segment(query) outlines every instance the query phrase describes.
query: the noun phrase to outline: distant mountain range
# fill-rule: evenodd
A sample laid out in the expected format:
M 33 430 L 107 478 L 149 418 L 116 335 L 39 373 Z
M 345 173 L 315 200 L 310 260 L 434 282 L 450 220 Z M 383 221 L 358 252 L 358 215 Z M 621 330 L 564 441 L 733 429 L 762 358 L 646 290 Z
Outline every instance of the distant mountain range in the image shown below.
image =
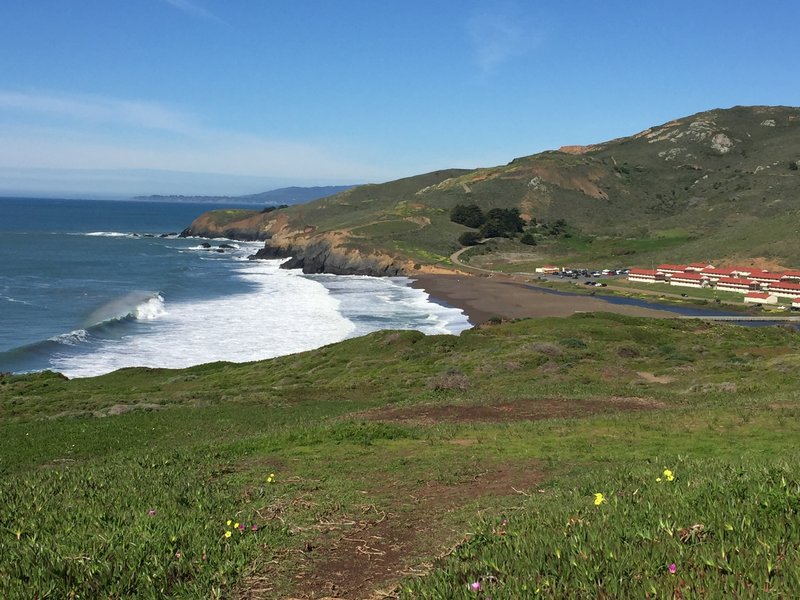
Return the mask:
M 176 202 L 242 204 L 265 205 L 277 206 L 285 204 L 290 205 L 300 204 L 332 195 L 351 189 L 353 185 L 343 186 L 287 187 L 254 194 L 237 196 L 202 196 L 180 195 L 160 195 L 136 196 L 132 200 L 158 202 Z

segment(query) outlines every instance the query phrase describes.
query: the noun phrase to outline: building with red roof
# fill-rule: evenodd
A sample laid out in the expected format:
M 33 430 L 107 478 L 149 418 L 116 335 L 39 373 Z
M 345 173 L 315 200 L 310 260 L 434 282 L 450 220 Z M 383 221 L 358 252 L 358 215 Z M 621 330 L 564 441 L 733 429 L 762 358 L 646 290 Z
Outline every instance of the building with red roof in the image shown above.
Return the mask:
M 746 293 L 744 299 L 744 303 L 765 304 L 777 304 L 778 300 L 777 296 L 768 292 L 760 292 L 752 291 Z
M 669 264 L 661 264 L 656 267 L 656 271 L 668 275 L 684 273 L 687 269 L 687 265 Z
M 800 296 L 800 283 L 780 282 L 776 283 L 770 284 L 769 291 L 779 297 L 795 298 Z
M 747 278 L 751 280 L 756 281 L 762 284 L 762 288 L 779 282 L 783 279 L 783 274 L 779 273 L 761 272 L 750 274 Z
M 688 287 L 702 288 L 708 286 L 708 277 L 700 273 L 685 272 L 680 274 L 673 274 L 670 279 L 670 285 Z
M 704 262 L 695 262 L 687 265 L 685 271 L 691 271 L 696 272 L 701 271 L 705 269 L 711 269 L 715 268 L 714 265 Z
M 735 276 L 735 273 L 733 269 L 707 268 L 700 271 L 704 274 L 708 276 L 711 281 L 715 281 L 724 278 L 730 278 Z
M 787 280 L 791 282 L 796 282 L 800 283 L 800 271 L 796 270 L 788 270 L 783 273 L 783 279 Z
M 760 288 L 760 283 L 749 280 L 749 279 L 729 277 L 722 277 L 716 281 L 716 289 L 726 291 L 745 293 L 749 291 L 758 291 Z
M 663 282 L 666 278 L 664 273 L 661 273 L 655 270 L 643 269 L 630 269 L 627 280 L 632 281 L 648 283 Z
M 754 267 L 735 266 L 730 268 L 733 276 L 738 277 L 742 277 L 746 278 L 752 274 L 761 272 L 763 271 Z

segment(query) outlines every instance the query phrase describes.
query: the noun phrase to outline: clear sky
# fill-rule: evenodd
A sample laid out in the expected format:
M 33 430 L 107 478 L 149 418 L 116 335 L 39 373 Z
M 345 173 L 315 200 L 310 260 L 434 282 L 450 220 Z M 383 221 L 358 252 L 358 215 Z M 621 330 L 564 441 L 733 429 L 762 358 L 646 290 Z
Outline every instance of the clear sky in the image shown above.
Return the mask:
M 403 0 L 6 0 L 0 4 L 0 193 L 110 195 L 145 193 L 250 193 L 281 186 L 376 182 L 448 167 L 492 166 L 525 155 L 570 144 L 586 144 L 631 134 L 649 126 L 712 108 L 754 104 L 800 105 L 800 1 L 676 0 L 669 2 L 602 0 Z

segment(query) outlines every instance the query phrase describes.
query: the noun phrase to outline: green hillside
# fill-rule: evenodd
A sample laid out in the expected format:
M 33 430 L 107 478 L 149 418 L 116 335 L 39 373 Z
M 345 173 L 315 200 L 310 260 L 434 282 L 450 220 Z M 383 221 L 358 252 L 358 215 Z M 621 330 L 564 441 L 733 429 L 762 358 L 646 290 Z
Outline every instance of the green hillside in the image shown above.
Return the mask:
M 214 363 L 182 370 L 126 369 L 100 377 L 71 380 L 49 373 L 0 377 L 0 595 L 4 598 L 369 598 L 474 598 L 476 582 L 485 598 L 797 597 L 800 586 L 800 465 L 798 461 L 800 336 L 787 327 L 749 328 L 694 322 L 586 314 L 566 319 L 529 320 L 471 330 L 457 337 L 385 331 L 293 356 L 247 364 Z
M 457 204 L 476 204 L 485 211 L 492 208 L 517 208 L 526 219 L 536 219 L 530 230 L 537 244 L 531 247 L 515 241 L 501 243 L 495 251 L 498 259 L 542 262 L 567 258 L 597 264 L 612 262 L 633 265 L 665 260 L 709 259 L 717 262 L 752 260 L 794 266 L 800 264 L 800 246 L 797 242 L 800 206 L 800 107 L 738 107 L 705 112 L 657 126 L 635 135 L 587 147 L 571 147 L 516 159 L 506 165 L 490 168 L 441 171 L 377 185 L 365 185 L 314 202 L 286 209 L 280 241 L 295 241 L 332 232 L 346 234 L 341 246 L 409 259 L 420 264 L 442 261 L 461 246 L 456 240 L 467 228 L 449 221 L 450 210 Z M 566 221 L 567 234 L 553 235 L 548 226 L 560 220 Z

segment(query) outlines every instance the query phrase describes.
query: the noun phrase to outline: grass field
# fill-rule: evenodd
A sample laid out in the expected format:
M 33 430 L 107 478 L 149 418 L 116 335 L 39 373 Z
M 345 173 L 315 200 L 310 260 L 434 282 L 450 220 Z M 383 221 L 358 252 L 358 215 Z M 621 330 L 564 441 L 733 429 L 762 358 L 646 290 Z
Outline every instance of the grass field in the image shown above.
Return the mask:
M 753 328 L 585 314 L 567 319 L 528 320 L 471 330 L 459 336 L 424 336 L 416 332 L 380 332 L 303 354 L 241 365 L 218 363 L 181 370 L 128 369 L 101 377 L 69 381 L 54 374 L 0 377 L 0 596 L 5 598 L 324 597 L 367 598 L 379 591 L 406 598 L 635 597 L 795 597 L 800 589 L 800 472 L 795 440 L 800 439 L 800 394 L 795 376 L 800 365 L 800 335 L 785 327 Z

